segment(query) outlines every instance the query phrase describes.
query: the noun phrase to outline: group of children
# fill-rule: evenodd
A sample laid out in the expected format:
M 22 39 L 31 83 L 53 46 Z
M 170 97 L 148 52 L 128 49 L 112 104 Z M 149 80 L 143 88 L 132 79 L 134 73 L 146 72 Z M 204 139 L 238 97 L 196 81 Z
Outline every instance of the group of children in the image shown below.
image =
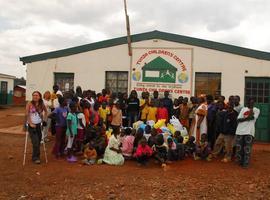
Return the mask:
M 53 149 L 53 153 L 57 159 L 66 154 L 68 162 L 76 162 L 78 157 L 74 155 L 83 155 L 83 163 L 89 165 L 96 163 L 100 164 L 105 163 L 112 165 L 123 165 L 125 160 L 136 159 L 139 165 L 146 165 L 151 157 L 153 158 L 163 166 L 172 161 L 181 160 L 187 157 L 192 156 L 195 160 L 204 159 L 210 161 L 213 157 L 217 157 L 223 151 L 225 156 L 222 161 L 227 162 L 232 159 L 234 146 L 237 146 L 235 153 L 241 165 L 248 165 L 250 156 L 243 148 L 246 146 L 252 148 L 245 144 L 235 143 L 235 135 L 239 126 L 242 122 L 247 123 L 258 118 L 259 112 L 255 109 L 255 117 L 253 111 L 248 113 L 242 113 L 242 108 L 237 100 L 238 96 L 229 99 L 229 102 L 225 104 L 224 99 L 221 98 L 216 101 L 208 95 L 206 98 L 200 98 L 190 97 L 190 103 L 188 98 L 180 97 L 173 102 L 169 96 L 169 92 L 164 92 L 164 97 L 159 99 L 157 90 L 153 94 L 153 98 L 146 92 L 142 93 L 142 99 L 138 99 L 136 91 L 132 91 L 129 97 L 124 94 L 115 95 L 107 93 L 105 89 L 101 93 L 96 95 L 93 91 L 86 91 L 82 92 L 78 86 L 75 93 L 68 93 L 63 95 L 59 92 L 59 88 L 55 88 L 54 95 L 58 93 L 57 97 L 51 98 L 53 103 L 57 98 L 57 105 L 52 109 L 48 119 L 54 122 L 54 127 L 50 128 L 55 131 L 55 143 Z M 132 124 L 140 120 L 146 124 L 150 121 L 155 123 L 163 119 L 167 125 L 172 117 L 177 118 L 183 127 L 189 131 L 189 136 L 186 141 L 180 131 L 176 130 L 170 134 L 165 134 L 159 129 L 154 128 L 153 125 L 147 125 L 143 128 L 132 128 Z M 246 138 L 246 133 L 238 137 L 239 142 Z M 48 94 L 44 94 L 45 100 L 49 102 Z M 207 126 L 209 130 L 201 128 Z M 247 114 L 248 120 L 243 116 Z M 52 105 L 45 104 L 48 108 Z M 108 135 L 108 129 L 112 131 Z M 244 117 L 239 118 L 240 115 Z

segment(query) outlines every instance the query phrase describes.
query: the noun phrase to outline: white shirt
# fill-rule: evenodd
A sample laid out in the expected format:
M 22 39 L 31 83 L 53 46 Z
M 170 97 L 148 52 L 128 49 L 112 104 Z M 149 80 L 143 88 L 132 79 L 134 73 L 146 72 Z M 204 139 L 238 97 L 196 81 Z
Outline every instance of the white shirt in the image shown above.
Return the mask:
M 86 123 L 85 117 L 83 113 L 79 113 L 77 114 L 78 122 L 78 129 L 83 129 L 82 125 L 81 127 L 79 120 L 80 121 L 81 118 L 82 122 L 82 123 L 85 127 Z
M 49 100 L 43 99 L 44 104 L 47 110 L 48 114 L 52 112 L 51 111 L 52 104 L 51 100 Z
M 254 138 L 255 134 L 255 123 L 260 113 L 260 110 L 258 108 L 254 107 L 253 109 L 254 115 L 254 119 L 249 121 L 239 122 L 237 127 L 236 134 L 237 135 L 252 135 Z M 238 119 L 243 118 L 247 118 L 249 115 L 250 109 L 247 107 L 243 107 L 238 116 Z

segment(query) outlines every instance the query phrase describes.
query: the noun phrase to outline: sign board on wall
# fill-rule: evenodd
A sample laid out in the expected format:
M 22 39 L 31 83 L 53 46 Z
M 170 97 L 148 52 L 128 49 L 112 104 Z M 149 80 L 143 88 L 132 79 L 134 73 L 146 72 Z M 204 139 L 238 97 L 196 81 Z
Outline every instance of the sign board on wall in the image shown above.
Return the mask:
M 171 94 L 174 99 L 180 96 L 191 97 L 191 73 L 192 53 L 191 49 L 151 49 L 145 48 L 143 49 L 133 49 L 132 68 L 133 66 L 132 76 L 131 89 L 136 90 L 139 94 L 144 91 L 147 91 L 151 93 L 156 90 L 163 94 L 164 91 L 168 90 Z

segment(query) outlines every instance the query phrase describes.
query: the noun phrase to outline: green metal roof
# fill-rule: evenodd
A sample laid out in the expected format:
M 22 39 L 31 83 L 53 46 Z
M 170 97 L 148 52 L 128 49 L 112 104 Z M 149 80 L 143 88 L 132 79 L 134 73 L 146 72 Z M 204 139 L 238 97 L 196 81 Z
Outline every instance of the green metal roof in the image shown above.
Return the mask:
M 148 63 L 147 63 L 141 68 L 144 70 L 170 70 L 177 71 L 177 68 L 175 67 L 164 59 L 159 56 L 158 57 L 154 59 Z
M 243 56 L 265 60 L 270 60 L 270 53 L 236 46 L 212 41 L 195 38 L 174 34 L 155 30 L 155 31 L 148 32 L 137 34 L 131 35 L 131 41 L 136 42 L 153 39 L 160 39 L 190 45 L 211 49 Z M 48 59 L 55 58 L 72 55 L 89 51 L 125 44 L 127 43 L 127 37 L 126 36 L 102 41 L 88 44 L 70 48 L 39 54 L 24 57 L 20 57 L 20 61 L 24 64 Z

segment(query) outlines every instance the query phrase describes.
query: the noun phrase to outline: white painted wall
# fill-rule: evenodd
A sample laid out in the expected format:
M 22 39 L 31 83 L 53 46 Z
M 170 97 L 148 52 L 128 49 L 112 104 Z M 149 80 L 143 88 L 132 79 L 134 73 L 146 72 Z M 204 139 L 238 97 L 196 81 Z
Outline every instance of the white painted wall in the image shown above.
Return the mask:
M 0 78 L 0 85 L 2 80 L 3 81 L 8 82 L 8 93 L 13 92 L 14 84 L 14 79 L 7 78 L 1 77 Z
M 29 100 L 33 91 L 36 90 L 43 92 L 47 90 L 51 90 L 53 85 L 53 72 L 74 72 L 75 74 L 74 86 L 80 85 L 84 89 L 94 89 L 98 91 L 105 87 L 105 71 L 129 71 L 130 67 L 130 60 L 127 51 L 127 45 L 120 45 L 112 47 L 59 58 L 55 59 L 50 59 L 27 64 L 27 100 Z M 221 92 L 227 99 L 229 95 L 239 95 L 243 101 L 244 95 L 244 89 L 245 77 L 270 77 L 270 61 L 261 60 L 237 55 L 199 47 L 172 42 L 162 40 L 158 40 L 155 43 L 153 40 L 137 42 L 132 44 L 133 48 L 193 48 L 193 72 L 217 72 L 222 73 L 222 79 Z M 249 73 L 244 73 L 246 69 Z M 193 81 L 194 83 L 195 77 L 194 76 Z

